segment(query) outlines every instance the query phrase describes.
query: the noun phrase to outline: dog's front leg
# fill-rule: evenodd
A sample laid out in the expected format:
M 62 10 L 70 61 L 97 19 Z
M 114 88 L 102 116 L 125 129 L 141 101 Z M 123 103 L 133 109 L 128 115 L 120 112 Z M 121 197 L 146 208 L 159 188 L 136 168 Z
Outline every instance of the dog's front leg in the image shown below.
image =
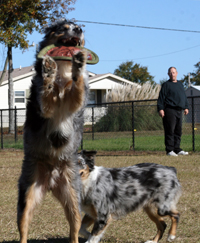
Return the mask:
M 85 214 L 82 220 L 81 228 L 80 229 L 79 234 L 83 235 L 84 237 L 88 239 L 90 237 L 90 233 L 91 232 L 87 231 L 87 227 L 88 228 L 94 223 L 94 219 L 90 217 L 90 216 L 86 214 L 86 216 Z
M 90 237 L 89 237 L 87 242 L 85 243 L 98 243 L 101 239 L 102 238 L 105 231 L 108 226 L 112 220 L 111 216 L 108 216 L 106 219 L 105 215 L 101 215 L 104 217 L 102 217 L 95 222 Z
M 80 108 L 83 106 L 85 99 L 85 84 L 86 86 L 85 79 L 88 78 L 83 75 L 86 75 L 85 69 L 87 57 L 87 53 L 84 51 L 82 51 L 73 56 L 72 63 L 72 80 L 66 83 L 65 94 L 66 103 L 68 104 L 68 108 L 71 113 L 75 112 Z
M 45 118 L 49 118 L 53 115 L 57 101 L 58 91 L 58 87 L 55 81 L 57 73 L 57 65 L 55 61 L 50 57 L 49 56 L 45 56 L 42 63 L 42 68 L 43 86 L 41 92 L 41 103 L 42 103 L 41 107 L 42 113 Z

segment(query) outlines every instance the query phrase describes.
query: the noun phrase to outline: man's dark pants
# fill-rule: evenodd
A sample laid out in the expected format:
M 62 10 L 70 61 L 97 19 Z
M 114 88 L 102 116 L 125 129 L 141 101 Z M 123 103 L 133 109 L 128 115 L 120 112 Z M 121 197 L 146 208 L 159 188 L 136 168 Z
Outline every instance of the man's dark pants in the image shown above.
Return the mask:
M 179 153 L 182 149 L 181 150 L 180 146 L 182 131 L 182 110 L 180 110 L 169 108 L 165 108 L 165 115 L 163 118 L 163 123 L 165 134 L 165 139 L 166 153 L 170 153 L 168 152 L 173 151 L 176 153 Z

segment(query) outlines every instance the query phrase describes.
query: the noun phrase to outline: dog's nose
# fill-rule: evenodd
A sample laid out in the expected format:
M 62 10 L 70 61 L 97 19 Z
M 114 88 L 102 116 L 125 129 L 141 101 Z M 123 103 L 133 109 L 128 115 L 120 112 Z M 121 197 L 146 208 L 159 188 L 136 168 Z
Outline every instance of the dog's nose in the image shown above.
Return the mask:
M 82 33 L 82 29 L 78 26 L 77 26 L 72 30 L 77 34 Z

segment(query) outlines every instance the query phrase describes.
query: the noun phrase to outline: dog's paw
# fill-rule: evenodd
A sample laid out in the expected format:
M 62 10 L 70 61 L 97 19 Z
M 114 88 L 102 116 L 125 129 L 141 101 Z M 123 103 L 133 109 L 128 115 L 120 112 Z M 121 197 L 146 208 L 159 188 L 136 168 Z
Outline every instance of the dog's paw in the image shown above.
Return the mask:
M 149 240 L 144 243 L 158 243 L 155 241 Z
M 73 57 L 73 66 L 74 64 L 77 68 L 81 68 L 85 63 L 85 56 L 84 52 L 80 52 L 82 51 L 79 52 L 75 55 Z
M 50 57 L 49 56 L 45 56 L 42 63 L 42 71 L 43 81 L 43 85 L 46 86 L 47 89 L 52 90 L 53 88 L 53 83 L 55 80 L 57 72 L 57 65 L 54 60 Z
M 83 237 L 87 239 L 91 236 L 90 232 L 88 232 L 85 228 L 81 227 L 79 231 L 79 234 L 83 236 Z
M 87 59 L 87 52 L 85 51 L 81 51 L 79 52 L 75 55 L 73 56 L 72 63 L 72 77 L 74 81 L 77 81 L 78 77 L 81 75 L 81 71 L 84 66 L 85 66 Z
M 173 235 L 168 235 L 167 241 L 170 242 L 175 241 L 173 240 L 177 237 Z

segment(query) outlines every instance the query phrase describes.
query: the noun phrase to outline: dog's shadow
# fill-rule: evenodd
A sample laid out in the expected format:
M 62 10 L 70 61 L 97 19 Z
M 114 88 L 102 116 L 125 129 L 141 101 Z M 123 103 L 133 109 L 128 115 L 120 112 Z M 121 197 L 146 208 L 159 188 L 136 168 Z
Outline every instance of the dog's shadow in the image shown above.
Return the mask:
M 27 241 L 27 243 L 70 243 L 70 239 L 68 238 L 50 238 L 41 240 L 32 239 Z M 87 240 L 84 238 L 79 237 L 79 243 L 85 243 Z M 18 241 L 12 240 L 14 241 L 3 241 L 3 243 L 19 243 L 19 241 Z M 111 243 L 115 241 L 107 240 L 102 240 L 99 242 L 109 242 Z M 140 243 L 146 243 L 143 241 L 139 241 L 141 242 L 137 242 Z M 124 242 L 122 241 L 124 243 L 128 243 L 128 241 L 126 242 L 125 240 Z
M 70 243 L 70 239 L 68 238 L 50 238 L 41 240 L 31 239 L 26 242 L 28 243 Z M 83 238 L 80 238 L 79 236 L 79 243 L 85 243 L 87 240 Z M 4 243 L 19 243 L 19 241 L 18 241 L 12 240 L 14 241 L 4 241 Z

